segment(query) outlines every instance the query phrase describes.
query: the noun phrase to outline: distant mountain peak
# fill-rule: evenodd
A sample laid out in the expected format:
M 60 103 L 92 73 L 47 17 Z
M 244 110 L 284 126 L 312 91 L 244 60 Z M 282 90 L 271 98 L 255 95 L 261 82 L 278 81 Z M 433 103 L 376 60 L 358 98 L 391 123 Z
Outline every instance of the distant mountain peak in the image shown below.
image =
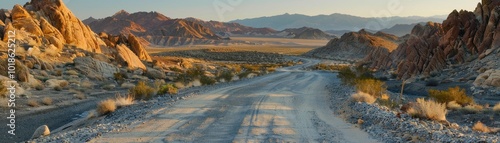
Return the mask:
M 131 14 L 126 11 L 122 9 L 122 10 L 119 11 L 114 14 L 113 17 L 116 17 L 127 16 Z

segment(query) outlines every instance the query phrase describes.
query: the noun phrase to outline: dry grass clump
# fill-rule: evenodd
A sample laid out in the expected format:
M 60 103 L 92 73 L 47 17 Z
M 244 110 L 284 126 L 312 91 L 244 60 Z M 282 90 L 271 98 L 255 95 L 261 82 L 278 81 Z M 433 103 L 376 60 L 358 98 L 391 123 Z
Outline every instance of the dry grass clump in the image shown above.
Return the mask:
M 7 88 L 8 87 L 4 86 L 4 84 L 3 80 L 0 80 L 0 97 L 7 98 Z
M 63 81 L 59 83 L 59 86 L 62 88 L 64 88 L 68 86 L 69 84 L 69 82 L 67 81 Z
M 407 112 L 408 114 L 414 116 L 412 117 L 424 118 L 432 120 L 441 121 L 446 121 L 446 113 L 447 115 L 446 105 L 432 100 L 423 100 L 425 99 L 418 98 L 416 104 L 409 108 Z
M 500 114 L 500 102 L 496 104 L 492 109 L 494 112 L 499 112 Z
M 456 101 L 457 104 L 464 105 L 473 104 L 474 102 L 473 98 L 467 95 L 465 90 L 460 88 L 461 87 L 455 87 L 453 88 L 449 88 L 449 89 L 444 91 L 436 90 L 429 90 L 429 96 L 438 102 L 443 103 L 447 103 L 452 101 Z
M 85 94 L 81 92 L 77 92 L 77 94 L 76 92 L 74 96 L 78 99 L 82 100 L 87 98 Z
M 451 110 L 458 110 L 462 108 L 462 106 L 455 101 L 452 101 L 447 103 L 447 108 Z
M 102 101 L 97 105 L 97 109 L 96 110 L 98 114 L 99 112 L 99 115 L 103 115 L 114 112 L 116 109 L 117 108 L 115 100 L 111 99 L 107 99 L 103 101 Z
M 115 103 L 117 107 L 121 107 L 128 106 L 134 104 L 135 98 L 131 95 L 130 94 L 126 96 L 122 96 L 119 94 L 117 94 L 115 98 Z
M 27 103 L 28 106 L 33 107 L 39 107 L 40 106 L 38 102 L 37 101 L 33 99 L 29 99 Z
M 69 70 L 65 72 L 67 75 L 78 75 L 79 73 L 77 71 L 73 70 Z
M 475 123 L 472 128 L 475 131 L 477 131 L 485 133 L 495 133 L 500 131 L 500 128 L 491 128 L 487 126 L 481 122 L 480 121 L 476 123 Z
M 369 104 L 371 104 L 375 102 L 376 100 L 377 99 L 369 94 L 362 92 L 358 92 L 354 94 L 350 97 L 356 102 L 365 102 Z
M 53 103 L 53 102 L 52 98 L 48 97 L 44 97 L 42 100 L 42 103 L 45 105 L 52 105 Z

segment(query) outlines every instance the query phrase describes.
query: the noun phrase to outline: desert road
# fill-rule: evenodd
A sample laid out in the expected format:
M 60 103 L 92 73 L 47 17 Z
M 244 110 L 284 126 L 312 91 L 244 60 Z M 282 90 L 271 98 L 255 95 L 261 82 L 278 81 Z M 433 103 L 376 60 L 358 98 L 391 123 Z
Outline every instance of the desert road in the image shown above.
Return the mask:
M 315 60 L 305 60 L 304 65 L 280 69 L 275 73 L 258 78 L 236 83 L 231 86 L 210 91 L 178 102 L 172 106 L 163 108 L 141 124 L 135 125 L 119 132 L 108 133 L 91 141 L 96 143 L 109 142 L 182 142 L 221 143 L 282 142 L 349 142 L 364 143 L 377 142 L 366 133 L 337 117 L 330 108 L 330 91 L 324 87 L 334 82 L 339 82 L 334 73 L 317 71 L 303 71 L 301 67 L 312 65 L 320 62 Z

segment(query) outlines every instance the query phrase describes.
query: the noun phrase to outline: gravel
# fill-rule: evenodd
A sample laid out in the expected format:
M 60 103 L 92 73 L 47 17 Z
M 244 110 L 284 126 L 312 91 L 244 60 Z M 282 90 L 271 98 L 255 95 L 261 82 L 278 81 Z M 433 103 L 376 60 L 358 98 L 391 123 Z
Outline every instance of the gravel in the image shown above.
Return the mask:
M 355 92 L 352 88 L 338 84 L 328 88 L 334 93 L 331 99 L 332 105 L 342 105 L 340 106 L 332 106 L 331 108 L 335 109 L 336 113 L 342 116 L 348 122 L 355 124 L 357 124 L 359 118 L 364 121 L 359 127 L 374 137 L 383 142 L 500 142 L 500 133 L 491 134 L 474 131 L 469 126 L 461 126 L 455 123 L 442 123 L 423 119 L 413 118 L 406 114 L 400 114 L 398 118 L 398 112 L 377 104 L 378 103 L 371 104 L 349 101 L 349 96 Z

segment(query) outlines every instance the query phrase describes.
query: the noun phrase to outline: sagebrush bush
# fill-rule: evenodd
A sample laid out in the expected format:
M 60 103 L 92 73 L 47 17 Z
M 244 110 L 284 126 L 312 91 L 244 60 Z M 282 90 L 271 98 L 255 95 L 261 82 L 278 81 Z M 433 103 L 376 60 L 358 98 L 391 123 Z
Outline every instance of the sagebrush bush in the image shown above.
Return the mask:
M 113 76 L 116 81 L 123 81 L 127 78 L 129 78 L 125 75 L 127 74 L 119 73 L 114 73 Z
M 479 121 L 473 125 L 472 129 L 475 131 L 486 133 L 495 133 L 500 131 L 500 128 L 493 128 L 489 127 L 482 123 L 482 122 Z
M 354 85 L 357 77 L 356 73 L 353 71 L 348 67 L 342 69 L 340 69 L 338 74 L 337 77 L 341 79 L 341 80 L 344 85 Z
M 116 104 L 115 100 L 111 99 L 107 99 L 103 101 L 102 101 L 97 105 L 97 109 L 96 110 L 98 114 L 99 112 L 99 115 L 103 115 L 114 112 L 115 111 L 117 107 L 116 108 Z
M 202 85 L 212 85 L 216 83 L 217 82 L 214 78 L 203 75 L 202 77 L 201 75 L 200 81 Z
M 473 98 L 467 95 L 465 90 L 460 88 L 461 87 L 455 87 L 453 88 L 449 88 L 449 89 L 444 91 L 436 90 L 429 90 L 429 96 L 438 102 L 442 103 L 446 103 L 454 101 L 459 104 L 463 106 L 466 105 L 473 104 L 474 102 Z
M 469 105 L 468 105 L 460 109 L 463 109 L 461 110 L 467 113 L 473 114 L 478 113 L 484 110 L 484 107 L 479 105 L 473 104 Z
M 162 95 L 164 94 L 168 94 L 173 95 L 178 93 L 178 88 L 174 86 L 176 85 L 171 84 L 166 84 L 162 86 L 161 86 L 158 92 L 158 94 Z
M 193 79 L 195 78 L 199 78 L 200 76 L 204 75 L 204 71 L 202 67 L 200 66 L 196 66 L 192 68 L 191 68 L 186 71 L 187 76 Z
M 355 86 L 357 90 L 371 95 L 377 98 L 382 96 L 382 95 L 387 93 L 387 88 L 386 84 L 382 81 L 374 79 L 361 79 L 363 80 L 358 80 L 356 81 Z
M 371 104 L 375 102 L 376 100 L 376 98 L 369 94 L 362 92 L 358 92 L 354 94 L 350 97 L 354 100 L 352 101 L 359 102 L 365 102 L 369 104 Z
M 426 100 L 419 98 L 418 97 L 416 104 L 409 108 L 407 112 L 410 115 L 414 117 L 422 118 L 439 121 L 446 121 L 446 116 L 447 112 L 446 105 L 432 100 Z
M 130 94 L 134 96 L 135 99 L 149 99 L 153 96 L 155 91 L 154 88 L 147 85 L 146 82 L 142 81 L 140 81 L 136 86 L 130 89 Z

